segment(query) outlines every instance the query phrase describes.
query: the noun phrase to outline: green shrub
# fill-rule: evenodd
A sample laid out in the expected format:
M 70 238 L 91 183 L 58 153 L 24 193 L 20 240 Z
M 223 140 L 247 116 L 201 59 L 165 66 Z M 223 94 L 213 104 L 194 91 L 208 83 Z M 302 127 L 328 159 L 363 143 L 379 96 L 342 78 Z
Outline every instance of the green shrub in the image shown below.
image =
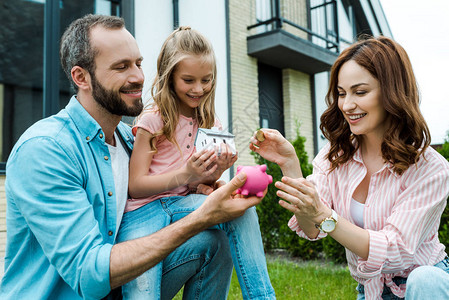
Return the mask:
M 276 194 L 277 188 L 272 184 L 269 185 L 267 194 L 264 199 L 257 207 L 263 242 L 266 250 L 276 249 L 280 248 L 285 249 L 292 255 L 305 259 L 328 258 L 336 262 L 346 262 L 343 245 L 342 246 L 330 237 L 312 242 L 297 236 L 297 234 L 288 228 L 287 223 L 292 216 L 291 212 L 281 207 L 278 203 L 279 200 Z M 312 173 L 312 166 L 309 162 L 308 156 L 304 146 L 306 139 L 299 134 L 299 125 L 297 125 L 296 134 L 296 138 L 291 142 L 295 149 L 300 162 L 303 176 L 306 177 Z M 263 164 L 267 165 L 267 173 L 273 177 L 273 182 L 280 181 L 282 177 L 282 173 L 278 165 L 264 159 L 256 153 L 252 152 L 257 164 Z
M 449 132 L 448 130 L 448 135 L 445 140 L 441 148 L 437 149 L 438 152 L 449 161 Z
M 439 231 L 439 238 L 441 242 L 445 245 L 448 250 L 449 248 L 449 205 L 446 205 L 446 207 L 442 215 L 441 220 Z M 449 161 L 449 133 L 448 131 L 448 136 L 443 144 L 441 148 L 437 149 L 438 152 Z M 449 202 L 449 197 L 448 199 L 448 204 Z

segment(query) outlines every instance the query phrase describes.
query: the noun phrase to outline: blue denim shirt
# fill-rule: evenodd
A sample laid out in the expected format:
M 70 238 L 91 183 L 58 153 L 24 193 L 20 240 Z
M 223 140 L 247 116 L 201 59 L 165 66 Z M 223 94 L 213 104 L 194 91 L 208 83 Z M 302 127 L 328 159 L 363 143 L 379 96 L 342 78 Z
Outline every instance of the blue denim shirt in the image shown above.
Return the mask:
M 56 115 L 37 122 L 22 135 L 11 152 L 6 168 L 7 228 L 7 240 L 5 262 L 5 272 L 0 289 L 0 299 L 99 299 L 110 293 L 109 270 L 109 261 L 111 249 L 116 237 L 116 203 L 113 176 L 109 152 L 102 129 L 73 96 L 68 105 Z M 133 139 L 130 128 L 126 124 L 119 123 L 118 130 L 131 150 Z

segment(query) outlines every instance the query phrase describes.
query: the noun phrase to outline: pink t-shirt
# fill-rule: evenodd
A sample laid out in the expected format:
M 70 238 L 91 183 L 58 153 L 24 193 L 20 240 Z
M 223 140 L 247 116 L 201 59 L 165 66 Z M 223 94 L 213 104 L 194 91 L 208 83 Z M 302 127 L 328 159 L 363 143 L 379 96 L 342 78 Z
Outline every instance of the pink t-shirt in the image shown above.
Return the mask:
M 179 148 L 174 144 L 170 142 L 163 136 L 158 137 L 156 143 L 157 152 L 153 157 L 148 174 L 153 175 L 163 174 L 183 167 L 195 151 L 194 144 L 198 128 L 198 124 L 196 120 L 192 118 L 186 117 L 180 114 L 178 125 L 176 128 L 174 136 L 179 146 Z M 146 198 L 128 199 L 125 212 L 132 211 L 150 202 L 163 197 L 178 196 L 184 196 L 188 194 L 189 190 L 187 185 L 182 185 L 176 188 Z M 137 128 L 141 128 L 153 134 L 160 131 L 164 125 L 159 111 L 149 110 L 142 115 L 132 130 L 133 134 L 136 136 Z M 221 123 L 215 118 L 215 127 L 221 128 Z

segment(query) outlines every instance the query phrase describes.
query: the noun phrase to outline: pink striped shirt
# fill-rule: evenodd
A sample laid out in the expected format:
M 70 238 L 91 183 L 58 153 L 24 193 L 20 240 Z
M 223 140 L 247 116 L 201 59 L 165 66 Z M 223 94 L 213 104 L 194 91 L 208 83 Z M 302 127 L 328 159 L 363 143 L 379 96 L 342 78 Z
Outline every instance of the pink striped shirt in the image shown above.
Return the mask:
M 428 147 L 416 165 L 412 165 L 401 175 L 396 174 L 389 163 L 371 177 L 364 213 L 364 227 L 369 233 L 369 258 L 364 260 L 346 249 L 346 255 L 350 272 L 354 279 L 365 286 L 365 298 L 370 299 L 380 299 L 385 283 L 398 297 L 404 297 L 405 285 L 397 286 L 391 279 L 396 276 L 405 277 L 415 268 L 422 265 L 434 265 L 446 257 L 445 246 L 438 240 L 438 230 L 441 216 L 446 206 L 447 199 L 449 195 L 449 162 L 432 148 Z M 351 198 L 356 188 L 365 176 L 367 171 L 363 163 L 360 150 L 355 153 L 353 158 L 333 171 L 329 172 L 330 163 L 326 157 L 329 147 L 328 145 L 322 149 L 313 162 L 313 173 L 307 179 L 315 184 L 321 200 L 329 207 L 333 208 L 340 216 L 354 223 L 350 213 Z M 298 225 L 294 215 L 288 223 L 289 227 L 302 237 L 307 238 Z M 327 235 L 320 233 L 317 239 Z

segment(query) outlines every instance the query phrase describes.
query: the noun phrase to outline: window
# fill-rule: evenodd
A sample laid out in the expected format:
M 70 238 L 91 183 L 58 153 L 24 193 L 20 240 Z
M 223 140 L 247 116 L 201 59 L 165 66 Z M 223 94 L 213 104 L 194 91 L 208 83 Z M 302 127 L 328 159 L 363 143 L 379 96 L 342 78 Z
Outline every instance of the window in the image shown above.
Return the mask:
M 273 9 L 274 3 L 270 0 L 256 0 L 256 21 L 259 22 L 263 22 L 272 19 L 274 15 L 274 7 Z M 269 24 L 261 26 L 258 27 L 258 31 L 261 32 L 269 31 L 273 29 L 272 24 Z
M 118 14 L 124 16 L 129 29 L 133 33 L 133 1 L 127 1 L 122 5 L 122 1 L 112 0 L 83 0 L 73 1 L 51 0 L 3 0 L 0 4 L 0 16 L 2 23 L 0 30 L 0 173 L 4 174 L 7 159 L 15 143 L 26 129 L 41 118 L 56 113 L 67 104 L 72 94 L 69 82 L 60 66 L 59 55 L 48 55 L 45 46 L 53 47 L 58 51 L 60 37 L 68 25 L 75 19 L 89 13 Z M 54 24 L 60 26 L 46 26 L 51 29 L 46 31 L 45 16 L 46 8 L 51 18 L 56 15 Z M 49 96 L 45 91 L 49 86 L 59 90 Z M 58 11 L 51 11 L 52 8 Z

